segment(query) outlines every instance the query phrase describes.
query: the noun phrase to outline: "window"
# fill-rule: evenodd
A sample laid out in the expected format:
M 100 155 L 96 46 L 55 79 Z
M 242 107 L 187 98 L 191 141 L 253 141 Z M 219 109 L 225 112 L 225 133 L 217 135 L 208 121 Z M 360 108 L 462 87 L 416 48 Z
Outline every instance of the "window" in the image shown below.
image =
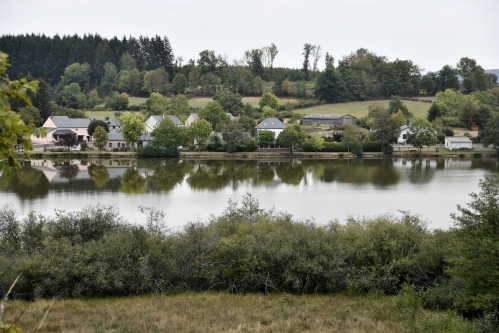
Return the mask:
M 405 139 L 407 139 L 407 134 L 403 134 L 402 138 Z
M 109 142 L 109 148 L 112 148 L 112 144 L 113 143 Z
M 118 142 L 117 147 L 120 148 L 120 142 Z

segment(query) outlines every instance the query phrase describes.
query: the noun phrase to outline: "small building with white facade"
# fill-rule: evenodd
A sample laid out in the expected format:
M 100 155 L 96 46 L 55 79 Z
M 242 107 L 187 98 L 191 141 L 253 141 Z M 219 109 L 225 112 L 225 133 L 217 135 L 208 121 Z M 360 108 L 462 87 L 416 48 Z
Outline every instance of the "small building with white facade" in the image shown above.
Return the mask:
M 262 130 L 269 130 L 273 132 L 274 132 L 274 144 L 270 145 L 262 146 L 257 144 L 260 149 L 276 149 L 283 148 L 276 144 L 276 141 L 279 135 L 286 127 L 286 125 L 276 118 L 267 118 L 259 124 L 255 129 L 256 133 L 255 137 L 257 141 L 258 139 L 258 132 Z
M 399 136 L 397 140 L 397 143 L 401 144 L 405 144 L 407 140 L 408 136 L 409 133 L 410 135 L 409 129 L 410 125 L 408 124 L 407 124 L 400 127 L 400 131 Z
M 466 136 L 446 136 L 445 141 L 445 148 L 446 148 L 450 150 L 467 149 L 472 149 L 472 143 L 471 139 Z

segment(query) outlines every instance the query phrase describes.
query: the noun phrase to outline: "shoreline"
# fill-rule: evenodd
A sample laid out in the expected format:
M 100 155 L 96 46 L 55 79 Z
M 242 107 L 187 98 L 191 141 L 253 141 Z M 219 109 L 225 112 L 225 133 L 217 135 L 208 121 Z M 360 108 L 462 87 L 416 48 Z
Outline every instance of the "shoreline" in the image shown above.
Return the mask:
M 240 152 L 236 153 L 218 152 L 180 152 L 179 159 L 257 159 L 280 158 L 320 159 L 356 159 L 360 158 L 367 159 L 394 158 L 499 158 L 499 154 L 490 152 L 477 151 L 473 152 L 468 151 L 464 152 L 434 152 L 422 151 L 421 153 L 407 152 L 396 152 L 390 155 L 385 155 L 380 152 L 370 153 L 366 153 L 361 156 L 357 156 L 351 153 L 321 152 L 296 152 L 292 153 L 286 152 L 262 152 L 257 151 L 253 152 Z M 24 153 L 18 153 L 18 158 L 30 159 L 35 158 L 58 158 L 62 157 L 81 158 L 116 158 L 139 159 L 135 152 L 98 152 L 91 151 L 87 152 L 72 152 L 70 155 L 66 152 L 32 152 L 28 154 Z

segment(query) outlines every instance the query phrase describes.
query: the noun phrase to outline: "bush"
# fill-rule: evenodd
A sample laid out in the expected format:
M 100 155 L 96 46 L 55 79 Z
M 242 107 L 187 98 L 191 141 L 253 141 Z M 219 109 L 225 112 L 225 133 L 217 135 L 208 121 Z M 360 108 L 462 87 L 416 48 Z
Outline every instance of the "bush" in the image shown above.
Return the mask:
M 139 147 L 137 150 L 137 156 L 140 157 L 178 157 L 179 155 L 178 148 L 174 147 L 175 148 L 167 149 L 165 150 L 156 148 L 151 145 L 147 145 L 146 147 Z
M 391 155 L 393 152 L 393 147 L 390 145 L 384 145 L 383 147 L 382 145 L 381 151 L 386 155 Z
M 119 148 L 112 148 L 112 152 L 119 152 Z
M 87 143 L 84 143 L 80 144 L 80 147 L 81 151 L 86 151 L 88 149 L 88 145 Z
M 347 152 L 347 147 L 345 147 L 341 144 L 336 142 L 325 142 L 325 143 L 323 151 L 326 152 Z
M 367 142 L 362 142 L 363 148 L 363 152 L 381 152 L 382 150 L 382 145 L 375 141 L 369 141 Z
M 453 130 L 449 128 L 445 128 L 443 131 L 443 132 L 445 135 L 446 136 L 454 136 L 454 132 Z
M 356 155 L 358 156 L 362 156 L 363 154 L 363 147 L 362 143 L 358 142 L 357 142 L 353 144 L 352 144 L 351 148 L 351 152 Z

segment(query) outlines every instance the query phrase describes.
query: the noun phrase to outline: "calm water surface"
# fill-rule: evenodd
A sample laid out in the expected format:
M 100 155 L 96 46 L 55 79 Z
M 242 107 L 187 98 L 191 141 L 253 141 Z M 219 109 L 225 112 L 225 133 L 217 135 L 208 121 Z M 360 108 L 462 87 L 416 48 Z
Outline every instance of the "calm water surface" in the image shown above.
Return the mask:
M 53 215 L 55 209 L 70 211 L 97 204 L 116 205 L 129 221 L 141 223 L 144 217 L 138 210 L 138 206 L 152 206 L 162 209 L 166 214 L 169 227 L 179 227 L 190 221 L 206 221 L 211 214 L 220 214 L 227 206 L 228 200 L 239 201 L 248 191 L 258 200 L 263 208 L 285 211 L 300 219 L 313 218 L 319 223 L 325 223 L 335 218 L 343 221 L 349 216 L 370 216 L 386 213 L 398 214 L 398 210 L 407 210 L 421 215 L 429 220 L 431 228 L 447 228 L 453 225 L 449 213 L 455 213 L 457 204 L 464 205 L 470 201 L 468 194 L 479 191 L 478 182 L 485 175 L 499 172 L 499 159 L 476 158 L 472 159 L 380 159 L 330 160 L 292 159 L 251 161 L 247 160 L 122 160 L 33 160 L 24 163 L 22 170 L 14 171 L 10 176 L 0 175 L 0 203 L 12 204 L 23 216 L 32 210 L 47 215 Z

